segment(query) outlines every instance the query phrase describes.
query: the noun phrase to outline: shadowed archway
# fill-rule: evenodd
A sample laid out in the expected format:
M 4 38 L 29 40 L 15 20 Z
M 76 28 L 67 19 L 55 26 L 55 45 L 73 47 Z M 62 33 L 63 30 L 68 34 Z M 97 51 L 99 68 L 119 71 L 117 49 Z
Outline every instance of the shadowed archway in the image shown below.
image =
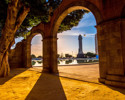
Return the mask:
M 93 13 L 95 17 L 97 22 L 97 27 L 96 25 L 98 36 L 98 43 L 99 53 L 100 73 L 100 77 L 99 81 L 103 83 L 115 86 L 121 87 L 125 87 L 125 45 L 124 47 L 125 39 L 125 23 L 124 12 L 125 0 L 62 0 L 62 2 L 59 7 L 55 10 L 52 17 L 51 18 L 50 22 L 42 24 L 39 24 L 36 28 L 36 29 L 40 29 L 44 31 L 43 46 L 43 72 L 56 73 L 58 73 L 57 62 L 57 35 L 58 29 L 62 21 L 66 16 L 69 13 L 75 10 L 84 9 L 89 9 Z M 28 59 L 32 60 L 29 58 L 27 58 L 31 56 L 26 52 L 30 52 L 30 49 L 28 49 L 30 45 L 30 42 L 26 41 L 29 45 L 27 45 L 24 47 L 25 51 L 25 56 L 23 59 L 26 67 L 30 67 L 32 66 L 27 64 L 30 64 L 27 59 Z M 36 32 L 31 32 L 34 33 Z
M 57 15 L 53 17 L 52 16 L 51 22 L 53 22 L 52 35 L 51 33 L 52 37 L 57 38 L 57 35 L 59 27 L 64 18 L 70 13 L 77 10 L 87 10 L 92 12 L 95 17 L 97 25 L 98 24 L 100 24 L 103 20 L 103 18 L 100 11 L 99 10 L 94 4 L 88 1 L 84 1 L 84 0 L 83 1 L 79 0 L 75 1 L 77 0 L 74 0 L 71 2 L 66 3 L 65 1 L 63 2 L 62 3 L 56 11 L 55 9 L 54 15 Z M 52 60 L 57 62 L 57 52 L 54 53 L 56 53 L 54 58 L 56 59 Z M 58 70 L 57 65 L 55 64 L 51 65 L 56 69 Z M 56 47 L 54 51 L 57 51 L 57 49 Z M 56 40 L 55 44 L 57 42 Z
M 125 69 L 123 59 L 124 61 L 123 52 L 123 39 L 121 39 L 122 35 L 121 28 L 121 22 L 124 27 L 124 21 L 120 19 L 121 17 L 120 12 L 124 5 L 124 1 L 119 2 L 118 0 L 114 1 L 107 0 L 104 4 L 104 2 L 100 0 L 101 1 L 96 2 L 92 0 L 68 0 L 70 1 L 63 0 L 59 7 L 55 10 L 51 19 L 51 23 L 48 24 L 47 27 L 49 26 L 50 31 L 46 31 L 47 33 L 46 39 L 50 42 L 46 43 L 50 46 L 45 46 L 44 49 L 46 49 L 50 48 L 49 51 L 51 53 L 47 54 L 47 52 L 45 58 L 47 59 L 46 62 L 46 68 L 46 72 L 56 73 L 58 72 L 57 63 L 57 33 L 60 25 L 63 19 L 71 12 L 75 10 L 85 9 L 89 9 L 94 15 L 97 22 L 97 27 L 96 25 L 97 31 L 98 42 L 99 54 L 99 66 L 100 76 L 99 81 L 104 83 L 116 86 L 121 86 L 121 87 L 125 86 L 125 84 L 123 80 L 120 80 L 124 77 Z M 121 5 L 119 9 L 115 11 L 114 9 L 117 5 L 118 2 Z M 109 4 L 113 4 L 113 7 L 109 6 Z M 123 84 L 121 85 L 119 84 L 123 82 Z M 48 43 L 52 43 L 50 44 L 48 44 Z
M 97 24 L 101 23 L 103 21 L 103 17 L 102 17 L 101 13 L 97 7 L 93 4 L 91 2 L 78 0 L 76 1 L 74 0 L 74 1 L 66 5 L 64 6 L 66 7 L 61 7 L 65 5 L 63 3 L 62 1 L 62 5 L 59 6 L 60 11 L 56 10 L 54 14 L 58 15 L 57 16 L 53 18 L 52 19 L 52 23 L 54 20 L 53 30 L 52 35 L 56 36 L 57 33 L 60 25 L 64 18 L 70 13 L 76 10 L 83 10 L 81 9 L 85 10 L 84 9 L 92 12 L 95 17 Z M 64 9 L 61 9 L 62 8 Z
M 44 33 L 40 31 L 42 30 L 38 30 L 34 32 L 30 32 L 32 33 L 27 37 L 26 42 L 24 54 L 25 54 L 24 57 L 25 62 L 25 66 L 29 68 L 32 67 L 31 58 L 31 42 L 34 36 L 39 35 L 37 34 L 41 34 L 42 38 L 44 35 L 42 34 Z M 42 51 L 41 50 L 41 52 L 42 52 Z

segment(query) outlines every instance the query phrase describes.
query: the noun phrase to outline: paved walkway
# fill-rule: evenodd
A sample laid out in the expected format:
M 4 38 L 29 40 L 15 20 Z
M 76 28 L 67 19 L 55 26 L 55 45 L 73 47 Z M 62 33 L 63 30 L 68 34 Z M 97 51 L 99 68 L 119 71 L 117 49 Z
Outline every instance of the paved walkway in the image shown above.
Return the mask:
M 93 82 L 98 82 L 99 74 L 99 64 L 85 64 L 83 65 L 71 65 L 59 66 L 59 75 L 63 77 L 74 79 L 79 80 Z M 35 70 L 41 69 L 41 67 L 35 67 L 34 66 Z
M 60 76 L 71 78 L 80 80 L 94 82 L 98 82 L 99 74 L 99 64 L 89 64 L 85 65 L 81 65 L 67 66 L 59 66 L 59 72 Z
M 27 69 L 25 68 L 21 68 L 13 69 L 8 77 L 0 78 L 0 100 L 125 100 L 125 89 L 112 87 L 110 86 L 99 83 L 95 84 L 92 82 L 86 82 L 74 80 L 75 79 L 83 80 L 87 80 L 91 81 L 96 79 L 98 76 L 98 64 L 94 64 L 96 65 L 87 65 L 67 66 L 59 66 L 60 75 L 64 76 L 63 77 L 59 77 L 55 75 L 49 74 L 41 73 L 42 69 L 42 67 L 36 67 Z M 69 77 L 67 78 L 62 78 L 64 77 Z M 69 78 L 73 78 L 74 79 L 69 79 Z
M 56 75 L 41 73 L 41 71 L 42 67 L 38 67 L 36 68 L 28 68 L 30 69 L 23 68 L 19 68 L 11 70 L 10 74 L 8 77 L 0 78 L 0 100 L 125 100 L 125 89 L 122 89 L 109 86 L 102 84 L 96 84 L 89 82 L 78 81 L 73 79 L 65 78 L 56 76 Z M 90 66 L 91 65 L 85 65 L 87 66 L 81 65 L 83 66 L 69 66 L 59 67 L 60 71 L 60 74 L 62 74 L 66 76 L 66 77 L 70 75 L 68 74 L 72 74 L 71 76 L 73 77 L 79 75 L 77 76 L 82 76 L 76 78 L 84 79 L 85 75 L 87 80 L 89 77 L 98 76 L 96 75 L 92 75 L 95 74 L 98 68 L 98 65 L 94 65 Z M 88 72 L 92 73 L 89 76 Z M 87 71 L 82 71 L 82 70 L 86 70 Z M 75 72 L 75 74 L 71 73 L 74 72 Z M 62 72 L 63 70 L 64 72 L 64 73 Z M 95 73 L 94 71 L 95 69 Z

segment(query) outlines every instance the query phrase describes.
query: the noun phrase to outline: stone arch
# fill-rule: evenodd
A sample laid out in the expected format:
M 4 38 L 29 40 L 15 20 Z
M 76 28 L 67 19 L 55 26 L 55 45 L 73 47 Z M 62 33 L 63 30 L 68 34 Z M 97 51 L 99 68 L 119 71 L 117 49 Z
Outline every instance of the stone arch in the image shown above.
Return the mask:
M 56 36 L 54 35 L 56 35 L 60 25 L 63 20 L 68 14 L 72 12 L 72 11 L 85 9 L 90 11 L 94 14 L 97 24 L 100 24 L 103 20 L 103 18 L 99 10 L 95 5 L 90 2 L 86 1 L 82 0 L 84 1 L 78 0 L 77 1 L 71 2 L 64 6 L 62 6 L 66 3 L 64 2 L 62 2 L 62 3 L 59 7 L 55 12 L 55 13 L 53 14 L 57 16 L 54 18 L 52 18 L 53 22 L 54 22 L 53 27 L 52 35 Z
M 42 38 L 43 37 L 43 33 L 42 35 L 43 31 L 42 33 L 38 31 L 38 32 L 31 33 L 27 38 L 28 39 L 26 39 L 28 43 L 31 43 L 32 40 L 34 36 L 35 36 L 39 34 L 41 34 Z
M 37 34 L 41 34 L 42 38 L 44 36 L 43 32 L 40 30 L 34 30 L 36 31 L 31 31 L 31 33 L 27 38 L 25 42 L 24 53 L 24 61 L 22 62 L 26 63 L 23 65 L 27 67 L 32 67 L 31 62 L 31 42 L 34 36 L 39 35 Z
M 124 65 L 125 60 L 124 58 L 125 53 L 121 53 L 124 51 L 125 51 L 124 44 L 125 37 L 124 33 L 125 33 L 124 29 L 125 23 L 124 19 L 121 20 L 121 8 L 123 8 L 123 14 L 124 10 L 123 5 L 124 7 L 124 1 L 122 0 L 107 0 L 107 2 L 103 3 L 102 0 L 63 0 L 59 7 L 55 10 L 50 22 L 44 25 L 43 24 L 44 33 L 46 33 L 44 38 L 43 41 L 43 50 L 44 54 L 43 59 L 43 72 L 56 73 L 58 73 L 57 58 L 57 32 L 60 25 L 62 21 L 66 16 L 66 15 L 75 10 L 84 9 L 89 9 L 93 13 L 95 17 L 97 22 L 97 26 L 96 26 L 98 34 L 97 33 L 98 40 L 99 56 L 99 70 L 100 74 L 99 81 L 103 83 L 115 86 L 121 87 L 125 87 L 125 63 Z M 112 7 L 108 4 L 113 4 L 113 6 Z M 122 31 L 121 28 L 121 22 L 122 24 Z M 42 26 L 41 24 L 41 27 L 37 27 L 41 29 Z M 116 10 L 116 6 L 118 9 L 119 10 Z M 120 8 L 117 7 L 119 7 L 120 4 Z M 120 18 L 119 16 L 120 14 Z
M 53 55 L 51 55 L 50 59 L 51 57 L 52 59 L 53 57 L 52 62 L 51 59 L 49 60 L 53 63 L 47 65 L 51 66 L 52 69 L 53 67 L 53 73 L 56 73 L 58 71 L 57 60 L 57 33 L 60 25 L 64 18 L 70 13 L 76 10 L 80 10 L 85 9 L 90 11 L 94 14 L 97 24 L 101 24 L 99 23 L 103 22 L 103 18 L 101 12 L 99 11 L 101 10 L 97 8 L 99 7 L 97 7 L 95 2 L 92 3 L 92 2 L 84 0 L 80 1 L 82 0 L 72 0 L 66 1 L 68 0 L 63 0 L 59 7 L 56 9 L 50 22 L 51 22 L 50 25 L 51 23 L 50 35 L 52 38 L 52 46 L 53 44 L 55 48 L 52 48 L 52 51 L 54 51 Z

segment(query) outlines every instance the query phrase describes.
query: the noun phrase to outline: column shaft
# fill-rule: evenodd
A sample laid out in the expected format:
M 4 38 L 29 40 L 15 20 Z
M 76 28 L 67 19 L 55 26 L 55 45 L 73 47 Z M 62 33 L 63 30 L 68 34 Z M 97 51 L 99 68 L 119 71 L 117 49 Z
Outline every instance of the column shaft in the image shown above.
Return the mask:
M 30 68 L 31 66 L 32 68 L 31 61 L 31 41 L 25 41 L 23 49 L 23 60 L 24 64 L 23 62 L 24 67 Z
M 43 72 L 56 73 L 58 73 L 57 64 L 57 38 L 51 37 L 47 37 L 43 38 Z
M 104 82 L 104 83 L 112 85 L 117 86 L 125 87 L 125 73 L 124 56 L 124 45 L 123 47 L 124 38 L 125 36 L 121 33 L 123 33 L 123 30 L 121 30 L 121 26 L 124 27 L 124 23 L 123 26 L 121 25 L 122 21 L 121 19 L 116 19 L 106 22 L 102 23 L 102 24 L 97 26 L 98 43 L 99 51 L 99 62 L 100 78 L 100 82 Z M 122 83 L 123 82 L 122 86 L 120 83 Z

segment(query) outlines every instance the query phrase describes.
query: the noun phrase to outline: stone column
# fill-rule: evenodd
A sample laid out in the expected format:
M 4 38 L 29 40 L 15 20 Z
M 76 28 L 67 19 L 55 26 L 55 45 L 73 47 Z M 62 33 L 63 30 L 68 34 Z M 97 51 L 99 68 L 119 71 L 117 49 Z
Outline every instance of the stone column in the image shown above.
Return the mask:
M 23 52 L 23 57 L 24 67 L 28 68 L 32 67 L 31 62 L 31 41 L 24 40 L 26 41 L 24 41 Z
M 125 71 L 123 58 L 124 58 L 123 44 L 123 40 L 122 33 L 123 30 L 121 30 L 121 23 L 122 23 L 121 19 L 114 19 L 116 20 L 111 20 L 103 23 L 99 25 L 97 25 L 97 31 L 98 39 L 99 55 L 99 60 L 100 68 L 99 66 L 100 72 L 100 77 L 99 81 L 110 85 L 125 87 Z
M 121 39 L 122 39 L 122 51 L 123 51 L 124 72 L 125 72 L 125 18 L 123 18 L 121 19 L 121 33 L 122 33 Z M 125 74 L 125 73 L 124 73 Z
M 101 25 L 98 25 L 97 27 L 97 31 L 98 45 L 99 59 L 99 68 L 100 80 L 99 78 L 100 82 L 105 82 L 106 75 L 107 71 L 107 65 L 106 54 L 106 50 L 105 39 L 105 35 L 103 29 Z
M 54 73 L 54 74 L 58 73 L 57 65 L 58 67 L 57 62 L 57 37 L 44 37 L 43 40 L 43 72 Z

